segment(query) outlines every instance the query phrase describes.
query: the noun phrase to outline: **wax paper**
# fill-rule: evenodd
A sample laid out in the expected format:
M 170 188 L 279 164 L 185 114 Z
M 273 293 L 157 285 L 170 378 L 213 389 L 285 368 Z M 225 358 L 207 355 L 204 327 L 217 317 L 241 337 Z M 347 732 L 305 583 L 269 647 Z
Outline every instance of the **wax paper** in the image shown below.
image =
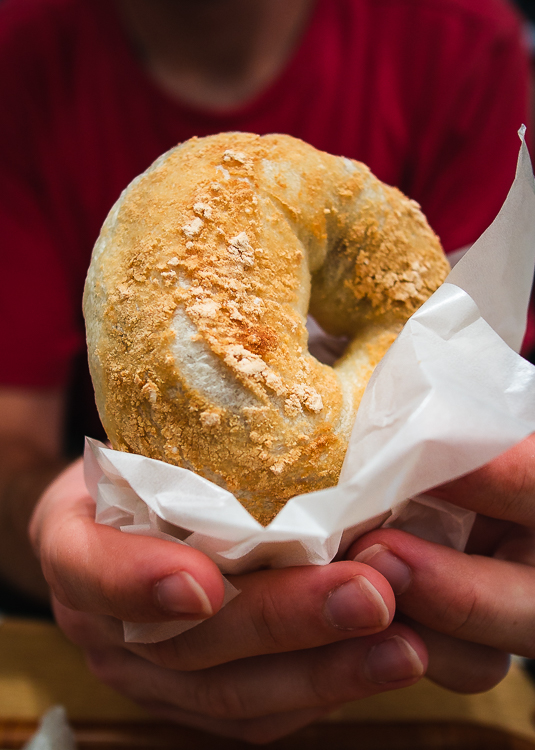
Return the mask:
M 484 465 L 535 431 L 535 368 L 518 354 L 524 332 L 535 259 L 535 188 L 529 155 L 521 132 L 521 146 L 515 180 L 498 217 L 449 274 L 445 282 L 410 319 L 373 374 L 360 405 L 337 487 L 293 497 L 267 527 L 262 527 L 230 493 L 190 471 L 144 457 L 115 451 L 88 439 L 86 454 L 86 481 L 97 506 L 97 521 L 114 526 L 127 533 L 143 533 L 196 547 L 215 561 L 224 574 L 249 572 L 262 566 L 278 567 L 328 563 L 342 553 L 357 536 L 381 524 L 394 525 L 429 539 L 462 549 L 471 528 L 473 514 L 425 495 L 429 489 Z M 126 640 L 153 642 L 174 636 L 197 623 L 174 622 L 161 624 L 124 623 Z M 226 602 L 238 593 L 228 583 Z
M 76 750 L 76 745 L 73 731 L 68 723 L 65 709 L 61 706 L 55 706 L 47 711 L 43 716 L 41 720 L 37 731 L 22 750 Z

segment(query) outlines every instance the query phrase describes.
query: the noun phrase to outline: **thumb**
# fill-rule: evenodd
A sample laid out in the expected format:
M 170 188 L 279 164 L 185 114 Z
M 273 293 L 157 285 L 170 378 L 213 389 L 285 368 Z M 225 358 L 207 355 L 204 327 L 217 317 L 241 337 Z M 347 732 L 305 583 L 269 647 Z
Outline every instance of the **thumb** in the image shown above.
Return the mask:
M 174 619 L 201 619 L 209 617 L 221 608 L 224 592 L 223 579 L 216 565 L 202 553 L 188 546 L 150 537 L 130 535 L 94 521 L 95 506 L 85 486 L 81 459 L 64 471 L 46 491 L 37 505 L 30 527 L 30 534 L 48 584 L 59 601 L 72 609 L 113 616 L 123 620 L 147 622 Z

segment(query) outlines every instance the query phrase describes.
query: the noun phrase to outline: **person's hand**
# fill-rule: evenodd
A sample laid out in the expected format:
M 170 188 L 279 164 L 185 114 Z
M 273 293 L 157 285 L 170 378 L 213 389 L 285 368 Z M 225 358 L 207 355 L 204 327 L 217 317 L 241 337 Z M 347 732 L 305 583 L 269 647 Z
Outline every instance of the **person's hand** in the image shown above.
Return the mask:
M 346 701 L 414 683 L 423 675 L 428 660 L 420 637 L 404 624 L 390 624 L 394 613 L 394 594 L 384 577 L 366 565 L 346 560 L 325 566 L 261 571 L 230 579 L 242 593 L 219 612 L 223 597 L 223 580 L 216 566 L 197 550 L 170 542 L 127 534 L 94 522 L 94 505 L 83 484 L 82 466 L 80 461 L 63 473 L 41 498 L 31 523 L 31 536 L 51 590 L 58 623 L 65 633 L 85 650 L 90 668 L 100 679 L 159 716 L 213 732 L 259 742 L 272 740 L 310 722 Z M 149 622 L 205 618 L 203 623 L 177 637 L 158 644 L 125 644 L 121 620 Z
M 429 651 L 428 675 L 441 684 L 462 691 L 477 691 L 491 688 L 507 673 L 510 653 L 535 658 L 535 642 L 533 624 L 535 620 L 535 434 L 519 444 L 480 470 L 434 490 L 431 494 L 477 512 L 476 521 L 465 553 L 427 542 L 398 530 L 376 530 L 359 539 L 348 552 L 348 559 L 358 559 L 386 576 L 396 594 L 398 612 L 403 614 L 402 619 L 421 634 Z

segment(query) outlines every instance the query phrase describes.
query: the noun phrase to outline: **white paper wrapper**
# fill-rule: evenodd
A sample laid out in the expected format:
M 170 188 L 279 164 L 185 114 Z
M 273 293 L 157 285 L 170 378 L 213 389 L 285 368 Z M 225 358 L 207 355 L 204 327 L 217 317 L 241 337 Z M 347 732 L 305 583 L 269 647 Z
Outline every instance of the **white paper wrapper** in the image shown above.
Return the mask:
M 123 532 L 157 536 L 193 546 L 208 555 L 224 573 L 239 573 L 263 566 L 278 567 L 329 563 L 362 533 L 385 522 L 441 543 L 462 548 L 471 528 L 473 514 L 424 495 L 431 488 L 480 467 L 535 431 L 535 368 L 517 355 L 523 337 L 535 259 L 535 188 L 529 155 L 523 137 L 515 180 L 499 216 L 451 272 L 443 285 L 412 317 L 373 374 L 360 405 L 338 486 L 291 499 L 267 528 L 262 527 L 230 493 L 191 472 L 152 459 L 111 450 L 96 441 L 87 440 L 86 477 L 89 490 L 97 504 L 97 521 L 120 528 Z M 172 623 L 162 624 L 125 623 L 125 638 L 129 641 L 155 642 L 174 636 L 197 623 Z M 227 601 L 238 593 L 228 585 Z
M 76 746 L 74 734 L 68 723 L 65 709 L 61 706 L 55 706 L 47 711 L 43 716 L 40 722 L 38 730 L 30 740 L 24 747 L 23 750 L 76 750 Z

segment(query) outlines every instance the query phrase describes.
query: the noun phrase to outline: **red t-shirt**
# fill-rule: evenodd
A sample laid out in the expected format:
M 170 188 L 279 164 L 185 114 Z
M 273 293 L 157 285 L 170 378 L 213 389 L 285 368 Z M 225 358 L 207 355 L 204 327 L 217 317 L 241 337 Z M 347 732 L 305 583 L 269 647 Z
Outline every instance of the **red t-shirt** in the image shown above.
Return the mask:
M 289 133 L 329 152 L 362 160 L 384 181 L 396 185 L 420 203 L 448 252 L 473 242 L 494 218 L 512 181 L 519 144 L 516 130 L 527 117 L 528 63 L 517 18 L 503 0 L 318 0 L 303 36 L 281 74 L 254 101 L 228 112 L 216 114 L 184 106 L 168 97 L 146 76 L 125 36 L 109 0 L 4 0 L 0 6 L 0 279 L 1 351 L 0 383 L 31 388 L 65 387 L 72 380 L 75 358 L 84 348 L 81 296 L 91 250 L 105 216 L 123 188 L 161 153 L 191 136 L 230 130 Z

